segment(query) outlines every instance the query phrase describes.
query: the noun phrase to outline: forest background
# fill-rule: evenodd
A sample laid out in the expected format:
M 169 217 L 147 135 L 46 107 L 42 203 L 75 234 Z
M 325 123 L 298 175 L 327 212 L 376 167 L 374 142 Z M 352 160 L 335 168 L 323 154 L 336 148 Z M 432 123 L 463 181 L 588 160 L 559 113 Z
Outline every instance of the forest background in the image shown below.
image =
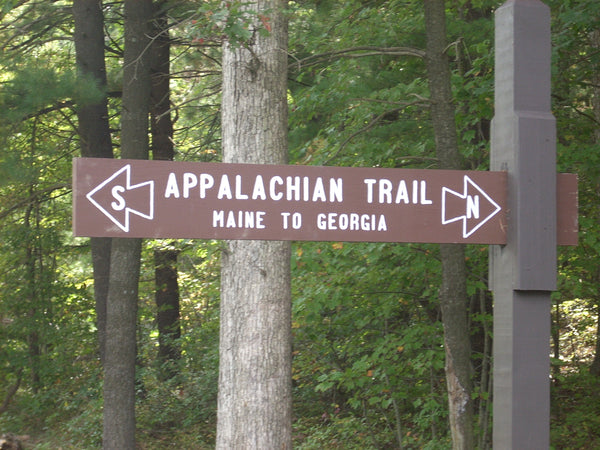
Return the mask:
M 124 53 L 123 2 L 102 2 L 103 58 L 106 65 L 106 83 L 82 71 L 73 4 L 67 1 L 1 0 L 0 11 L 0 432 L 14 432 L 34 448 L 98 448 L 102 441 L 102 316 L 98 311 L 91 256 L 91 240 L 71 236 L 71 159 L 86 152 L 82 116 L 83 109 L 106 101 L 111 156 L 122 156 Z M 292 291 L 294 442 L 296 448 L 449 448 L 450 440 L 440 302 L 441 268 L 439 246 L 423 244 L 323 243 L 304 242 L 292 244 Z M 422 1 L 347 1 L 289 1 L 288 103 L 289 107 L 289 163 L 311 165 L 435 168 L 438 163 L 430 114 L 429 87 L 423 53 L 427 46 Z M 553 71 L 553 112 L 557 120 L 559 171 L 579 174 L 580 246 L 559 249 L 559 288 L 552 298 L 552 397 L 551 440 L 554 448 L 593 448 L 600 445 L 600 335 L 598 325 L 600 305 L 600 4 L 594 0 L 552 1 Z M 220 242 L 185 240 L 147 240 L 142 243 L 136 336 L 136 384 L 137 441 L 142 448 L 210 448 L 214 446 L 218 373 Z M 154 81 L 149 130 L 152 158 L 188 161 L 220 161 L 221 39 L 242 45 L 252 37 L 246 23 L 257 19 L 263 32 L 271 32 L 269 14 L 252 17 L 239 2 L 155 1 L 148 49 L 152 49 Z M 455 0 L 445 2 L 457 134 L 463 169 L 489 169 L 489 127 L 493 112 L 493 11 L 503 2 Z M 472 245 L 465 248 L 468 319 L 477 448 L 491 446 L 491 394 L 492 298 L 487 289 L 487 247 Z

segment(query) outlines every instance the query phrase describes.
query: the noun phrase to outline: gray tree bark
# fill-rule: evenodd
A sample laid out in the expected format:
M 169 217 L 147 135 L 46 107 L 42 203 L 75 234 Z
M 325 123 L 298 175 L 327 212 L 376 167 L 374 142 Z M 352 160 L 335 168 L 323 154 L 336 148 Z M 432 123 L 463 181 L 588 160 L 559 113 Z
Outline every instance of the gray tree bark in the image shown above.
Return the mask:
M 220 366 L 216 449 L 291 449 L 291 302 L 290 279 L 290 246 L 288 242 L 264 241 L 230 241 L 225 244 L 222 254 L 221 296 Z M 250 3 L 247 7 L 268 17 L 269 35 L 256 33 L 246 45 L 233 50 L 226 42 L 224 46 L 223 69 L 222 129 L 224 162 L 235 163 L 284 164 L 287 160 L 287 26 L 283 13 L 285 0 L 258 0 Z
M 444 331 L 446 363 L 446 376 L 448 393 L 450 424 L 454 449 L 473 449 L 473 410 L 471 398 L 472 385 L 471 376 L 471 355 L 467 315 L 466 272 L 464 246 L 453 244 L 444 244 L 440 247 L 442 263 L 442 284 L 440 292 L 440 301 Z M 431 114 L 440 169 L 461 169 L 461 161 L 458 149 L 454 102 L 451 90 L 451 75 L 449 63 L 445 50 L 447 46 L 446 29 L 445 4 L 444 0 L 424 0 L 427 47 L 427 55 L 426 59 L 431 101 Z
M 111 261 L 107 307 L 106 359 L 104 373 L 104 423 L 103 446 L 104 450 L 135 450 L 135 374 L 137 309 L 141 248 L 142 239 L 116 238 L 112 240 Z M 151 0 L 124 0 L 125 29 L 124 69 L 121 126 L 121 157 L 132 159 L 148 159 L 148 121 L 151 85 L 149 61 L 150 25 L 153 10 Z
M 76 62 L 79 73 L 86 77 L 93 77 L 97 82 L 100 89 L 105 91 L 107 82 L 106 75 L 104 47 L 104 21 L 101 1 L 95 0 L 79 0 L 74 2 L 72 7 L 75 29 L 74 35 L 76 54 Z M 78 129 L 80 140 L 82 157 L 113 158 L 113 153 L 108 118 L 107 99 L 105 95 L 101 102 L 93 104 L 77 105 Z M 104 363 L 106 331 L 106 300 L 108 292 L 111 238 L 90 238 L 94 281 L 94 292 L 100 359 Z

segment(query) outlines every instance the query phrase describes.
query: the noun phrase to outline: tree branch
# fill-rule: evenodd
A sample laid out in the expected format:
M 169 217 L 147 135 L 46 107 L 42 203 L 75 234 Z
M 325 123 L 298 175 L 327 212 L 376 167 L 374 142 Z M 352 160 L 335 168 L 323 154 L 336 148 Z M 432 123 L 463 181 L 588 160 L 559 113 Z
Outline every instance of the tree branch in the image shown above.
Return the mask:
M 46 196 L 50 194 L 56 190 L 70 188 L 72 185 L 65 183 L 58 183 L 42 189 L 38 191 L 34 192 L 28 197 L 19 201 L 13 205 L 3 211 L 0 211 L 0 220 L 8 216 L 15 211 L 25 206 L 30 204 L 37 199 Z
M 366 126 L 357 131 L 353 133 L 342 142 L 339 147 L 337 151 L 327 160 L 325 164 L 329 164 L 332 160 L 338 156 L 349 142 L 355 137 L 370 130 L 388 115 L 401 111 L 407 107 L 419 104 L 423 101 L 422 97 L 418 96 L 418 100 L 414 102 L 409 102 L 405 103 L 397 102 L 403 105 L 398 108 L 387 110 L 380 114 L 369 122 Z
M 4 413 L 7 410 L 11 400 L 16 393 L 20 385 L 22 378 L 22 373 L 24 369 L 20 368 L 17 374 L 17 379 L 14 385 L 9 388 L 5 398 L 0 406 L 0 415 Z
M 394 56 L 411 56 L 425 59 L 426 53 L 422 50 L 410 47 L 388 47 L 366 46 L 358 46 L 337 51 L 333 51 L 309 56 L 301 59 L 294 58 L 295 62 L 290 64 L 290 68 L 296 66 L 299 70 L 303 67 L 314 65 L 324 62 L 331 61 L 341 58 L 360 58 L 370 56 L 379 56 L 383 55 Z

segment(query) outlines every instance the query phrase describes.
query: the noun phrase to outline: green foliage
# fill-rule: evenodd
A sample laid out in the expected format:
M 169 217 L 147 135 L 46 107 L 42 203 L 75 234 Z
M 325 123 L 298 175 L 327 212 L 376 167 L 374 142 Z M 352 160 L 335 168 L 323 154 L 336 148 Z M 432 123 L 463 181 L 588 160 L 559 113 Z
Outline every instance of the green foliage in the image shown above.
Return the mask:
M 200 424 L 207 428 L 202 439 L 210 443 L 214 438 L 212 427 L 215 421 L 216 403 L 217 372 L 218 364 L 214 352 L 210 356 L 202 359 L 207 364 L 201 369 L 193 372 L 183 364 L 179 368 L 179 375 L 175 378 L 166 381 L 160 379 L 158 370 L 150 369 L 141 369 L 138 376 L 142 378 L 144 393 L 138 402 L 137 413 L 139 429 L 153 434 L 168 435 L 178 428 L 188 429 Z
M 4 70 L 5 79 L 2 83 L 2 88 L 0 96 L 0 118 L 8 123 L 20 121 L 27 117 L 32 116 L 47 108 L 59 108 L 75 104 L 82 105 L 96 102 L 104 96 L 95 82 L 78 74 L 73 70 L 68 71 L 58 70 L 54 67 L 45 67 L 38 61 L 35 65 L 14 63 L 10 70 Z
M 560 330 L 559 334 L 561 354 L 561 360 L 566 363 L 565 369 L 568 370 L 583 368 L 589 364 L 593 358 L 595 347 L 595 332 L 597 327 L 598 319 L 597 315 L 590 311 L 589 307 L 586 303 L 579 300 L 567 300 L 558 304 L 555 308 L 555 324 Z
M 551 443 L 551 448 L 556 449 L 597 448 L 600 443 L 600 394 L 598 377 L 590 375 L 586 369 L 571 374 L 553 385 L 552 390 Z
M 402 439 L 421 445 L 432 440 L 431 429 L 445 429 L 442 332 L 440 323 L 435 321 L 437 308 L 433 289 L 424 288 L 413 281 L 419 276 L 421 281 L 429 279 L 432 288 L 437 282 L 437 267 L 428 263 L 426 256 L 407 247 L 384 244 L 303 243 L 296 249 L 294 261 L 294 382 L 300 398 L 309 398 L 311 389 L 323 405 L 320 411 L 311 408 L 311 414 L 329 416 L 343 414 L 368 424 L 368 439 L 383 446 L 397 439 L 393 433 L 385 435 L 383 431 L 386 427 L 402 429 Z M 418 248 L 430 256 L 431 250 Z M 411 259 L 412 265 L 404 264 Z
M 420 8 L 411 5 L 407 14 L 398 14 L 399 6 L 383 7 L 375 2 L 364 5 L 348 1 L 339 9 L 326 2 L 318 2 L 315 7 L 298 16 L 298 27 L 291 26 L 302 34 L 296 41 L 292 34 L 291 43 L 298 42 L 297 59 L 291 66 L 292 74 L 290 101 L 290 148 L 292 160 L 305 164 L 399 167 L 411 163 L 426 161 L 430 164 L 433 149 L 431 136 L 422 121 L 426 116 L 427 96 L 426 79 L 417 75 L 424 70 L 423 61 L 413 56 L 396 56 L 380 50 L 390 46 L 422 47 L 422 36 L 410 35 L 420 23 Z M 336 30 L 336 40 L 327 39 L 334 26 Z
M 377 443 L 376 436 L 372 436 L 372 431 L 367 423 L 355 417 L 342 417 L 335 415 L 332 417 L 324 417 L 317 423 L 311 423 L 307 421 L 301 420 L 297 422 L 295 427 L 296 437 L 295 447 L 302 450 L 333 449 L 347 449 L 351 450 L 374 449 L 382 448 Z
M 268 34 L 271 30 L 270 20 L 268 16 L 269 11 L 256 11 L 252 9 L 253 3 L 237 0 L 227 1 L 204 1 L 189 21 L 189 33 L 195 43 L 203 44 L 207 41 L 218 41 L 224 37 L 232 48 L 246 47 L 257 34 L 264 36 Z

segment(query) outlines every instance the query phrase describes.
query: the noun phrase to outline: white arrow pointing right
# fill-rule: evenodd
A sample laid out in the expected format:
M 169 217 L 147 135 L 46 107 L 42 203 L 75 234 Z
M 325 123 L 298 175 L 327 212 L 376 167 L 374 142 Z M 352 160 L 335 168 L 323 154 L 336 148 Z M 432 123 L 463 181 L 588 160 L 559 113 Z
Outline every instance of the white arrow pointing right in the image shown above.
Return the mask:
M 442 188 L 442 207 L 441 212 L 443 225 L 458 221 L 463 221 L 463 238 L 467 238 L 471 235 L 487 222 L 501 210 L 500 206 L 474 182 L 466 175 L 464 175 L 464 185 L 462 194 L 445 187 Z M 448 195 L 455 196 L 464 201 L 464 214 L 456 215 L 448 211 L 447 205 Z M 490 211 L 484 218 L 480 217 L 482 211 Z

